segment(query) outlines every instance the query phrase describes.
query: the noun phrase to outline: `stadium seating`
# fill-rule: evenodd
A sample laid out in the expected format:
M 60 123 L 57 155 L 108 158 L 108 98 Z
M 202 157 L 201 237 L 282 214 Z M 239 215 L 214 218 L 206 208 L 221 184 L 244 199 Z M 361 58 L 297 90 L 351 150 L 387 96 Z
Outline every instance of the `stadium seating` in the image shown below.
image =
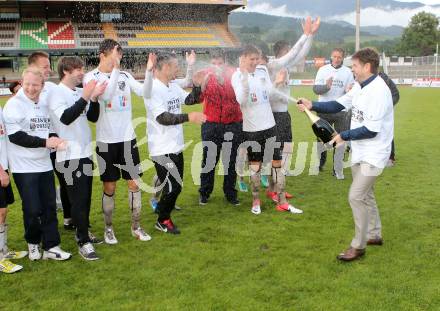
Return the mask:
M 20 31 L 20 49 L 62 49 L 75 48 L 75 43 L 74 32 L 72 24 L 70 21 L 22 21 Z
M 180 23 L 176 22 L 167 24 L 151 24 L 143 26 L 126 24 L 116 26 L 121 43 L 126 41 L 128 47 L 235 47 L 231 43 L 226 40 L 218 30 L 215 24 L 211 24 L 198 22 L 186 23 Z
M 48 49 L 47 42 L 48 35 L 47 30 L 47 23 L 44 21 L 22 21 L 20 31 L 20 49 Z
M 77 48 L 84 49 L 98 48 L 99 44 L 104 38 L 104 34 L 101 23 L 82 23 L 80 24 L 74 24 L 76 43 Z
M 0 49 L 8 49 L 17 48 L 17 44 L 18 42 L 16 34 L 17 26 L 15 22 L 4 22 L 0 23 Z
M 412 66 L 388 66 L 388 74 L 391 78 L 396 79 L 400 79 L 411 78 L 415 79 L 422 78 L 431 78 L 436 76 L 435 64 L 427 65 L 421 65 L 415 64 Z
M 103 23 L 102 25 L 102 29 L 105 38 L 109 38 L 111 39 L 118 40 L 117 32 L 116 31 L 112 23 Z
M 48 48 L 52 49 L 52 48 L 56 49 L 60 48 L 62 49 L 71 48 L 75 48 L 75 44 L 74 31 L 71 21 L 64 21 L 62 22 L 47 22 L 48 36 Z
M 25 50 L 46 49 L 96 49 L 104 38 L 111 38 L 117 40 L 123 47 L 134 48 L 184 47 L 191 48 L 215 47 L 232 48 L 239 46 L 239 42 L 229 30 L 226 24 L 220 24 L 201 22 L 174 22 L 143 24 L 125 23 L 73 23 L 68 20 L 49 20 L 28 19 L 17 22 L 0 23 L 0 49 L 21 49 Z

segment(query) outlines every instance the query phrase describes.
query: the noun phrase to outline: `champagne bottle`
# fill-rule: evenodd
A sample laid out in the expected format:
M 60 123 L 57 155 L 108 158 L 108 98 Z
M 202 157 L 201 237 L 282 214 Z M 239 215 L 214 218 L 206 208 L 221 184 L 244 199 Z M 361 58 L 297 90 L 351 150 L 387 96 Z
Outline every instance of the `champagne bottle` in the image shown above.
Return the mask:
M 328 143 L 337 133 L 335 130 L 327 121 L 312 113 L 309 109 L 305 108 L 304 112 L 305 112 L 312 124 L 312 129 L 316 136 L 324 143 Z M 299 105 L 302 102 L 298 102 Z

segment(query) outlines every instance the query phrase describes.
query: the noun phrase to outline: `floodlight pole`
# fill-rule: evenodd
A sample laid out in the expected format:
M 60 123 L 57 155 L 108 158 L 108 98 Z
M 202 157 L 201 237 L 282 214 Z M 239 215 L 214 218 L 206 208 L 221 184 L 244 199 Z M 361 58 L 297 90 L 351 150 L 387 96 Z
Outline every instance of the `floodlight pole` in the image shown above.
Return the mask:
M 438 57 L 439 49 L 439 45 L 437 42 L 436 48 L 435 63 L 435 77 L 438 78 Z
M 360 0 L 356 0 L 356 36 L 355 51 L 358 51 L 360 48 Z

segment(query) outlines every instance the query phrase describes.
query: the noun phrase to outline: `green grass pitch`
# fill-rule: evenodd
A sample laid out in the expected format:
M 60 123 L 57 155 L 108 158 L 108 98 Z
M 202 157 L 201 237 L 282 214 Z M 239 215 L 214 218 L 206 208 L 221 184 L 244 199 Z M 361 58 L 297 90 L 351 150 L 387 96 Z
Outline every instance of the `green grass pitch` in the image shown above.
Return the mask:
M 222 176 L 217 176 L 215 190 L 207 206 L 198 206 L 198 189 L 191 176 L 193 149 L 200 140 L 200 127 L 185 123 L 185 141 L 193 141 L 185 151 L 185 175 L 183 191 L 177 203 L 184 209 L 173 214 L 174 221 L 183 230 L 180 236 L 167 235 L 152 229 L 156 218 L 149 206 L 149 194 L 143 193 L 143 227 L 154 238 L 149 242 L 140 242 L 131 237 L 126 184 L 121 181 L 117 188 L 114 226 L 119 245 L 98 245 L 97 250 L 102 259 L 95 262 L 86 262 L 79 257 L 72 233 L 62 230 L 62 212 L 59 217 L 63 248 L 75 254 L 72 260 L 65 262 L 41 261 L 32 263 L 26 258 L 16 262 L 24 266 L 23 271 L 13 275 L 0 274 L 0 310 L 272 310 L 439 310 L 440 302 L 440 224 L 440 164 L 439 134 L 440 130 L 440 90 L 401 87 L 401 100 L 395 109 L 396 166 L 385 171 L 376 184 L 376 195 L 382 219 L 385 244 L 381 247 L 368 247 L 366 257 L 352 263 L 339 263 L 334 256 L 349 245 L 353 232 L 352 214 L 347 201 L 347 194 L 351 179 L 349 168 L 345 169 L 346 181 L 337 181 L 331 174 L 331 160 L 320 175 L 309 176 L 311 144 L 314 139 L 308 120 L 292 106 L 295 155 L 300 142 L 308 142 L 304 173 L 287 178 L 287 190 L 294 195 L 293 204 L 305 211 L 303 215 L 279 213 L 268 199 L 262 199 L 263 212 L 259 217 L 250 213 L 250 193 L 240 193 L 241 206 L 233 207 L 225 202 L 221 189 Z M 10 208 L 8 220 L 10 225 L 9 246 L 13 249 L 25 249 L 20 198 L 15 190 L 16 201 Z M 92 231 L 102 237 L 101 188 L 99 178 L 95 176 L 91 217 Z M 145 118 L 145 110 L 142 100 L 135 98 L 133 116 Z M 294 90 L 295 96 L 312 97 L 311 88 L 301 87 Z M 145 121 L 136 128 L 139 142 L 145 141 Z M 155 170 L 147 167 L 143 180 L 149 184 Z M 142 159 L 148 159 L 146 143 L 140 146 Z M 201 110 L 199 105 L 184 110 Z

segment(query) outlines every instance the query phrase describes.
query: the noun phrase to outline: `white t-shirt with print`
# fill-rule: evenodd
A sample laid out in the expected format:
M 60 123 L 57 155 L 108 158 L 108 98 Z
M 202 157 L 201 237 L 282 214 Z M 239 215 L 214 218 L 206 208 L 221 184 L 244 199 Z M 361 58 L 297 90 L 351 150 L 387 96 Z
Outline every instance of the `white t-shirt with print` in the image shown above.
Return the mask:
M 389 89 L 383 79 L 377 76 L 374 80 L 362 88 L 357 82 L 351 91 L 336 100 L 341 104 L 348 109 L 352 108 L 351 129 L 355 129 L 364 126 L 369 130 L 378 133 L 374 138 L 351 141 L 352 155 L 351 162 L 354 164 L 362 162 L 366 162 L 379 168 L 384 168 L 388 161 L 391 151 L 391 145 L 394 133 L 394 117 L 392 97 Z
M 4 123 L 3 116 L 3 111 L 1 107 L 0 108 L 0 163 L 3 169 L 6 170 L 8 169 L 8 165 L 7 140 L 8 140 Z
M 10 135 L 22 131 L 32 136 L 36 136 L 45 139 L 49 138 L 51 123 L 49 113 L 49 108 L 44 96 L 39 99 L 38 103 L 32 102 L 24 93 L 23 89 L 20 89 L 17 94 L 8 100 L 5 106 L 3 115 L 7 134 Z M 14 173 L 30 173 L 51 171 L 53 169 L 49 154 L 49 149 L 44 147 L 34 148 L 27 148 L 14 144 L 7 140 L 8 144 L 8 157 L 10 169 Z
M 111 73 L 106 73 L 100 72 L 97 68 L 92 71 L 87 73 L 84 78 L 84 84 L 92 80 L 96 80 L 100 83 L 107 82 L 108 85 L 103 95 L 99 96 L 100 112 L 98 120 L 96 124 L 96 139 L 98 142 L 111 143 L 115 143 L 133 140 L 136 136 L 132 124 L 132 108 L 131 91 L 139 96 L 143 97 L 143 84 L 135 80 L 132 75 L 127 72 L 114 69 Z
M 85 158 L 92 156 L 91 137 L 91 132 L 87 118 L 88 103 L 85 109 L 78 118 L 68 125 L 63 124 L 60 120 L 65 110 L 73 106 L 82 96 L 82 89 L 80 88 L 71 89 L 62 83 L 61 83 L 56 87 L 54 88 L 48 98 L 51 119 L 53 127 L 58 136 L 66 141 L 67 145 L 65 150 L 58 150 L 56 156 L 57 162 L 60 162 L 68 160 Z
M 332 77 L 333 79 L 332 85 L 330 90 L 326 93 L 319 96 L 319 101 L 332 101 L 344 95 L 346 89 L 350 84 L 354 83 L 354 79 L 352 71 L 346 66 L 342 66 L 336 69 L 331 64 L 327 64 L 319 69 L 315 81 L 315 85 L 325 85 L 327 80 Z
M 243 131 L 250 132 L 255 132 L 265 130 L 275 126 L 275 122 L 269 100 L 269 96 L 272 89 L 272 83 L 267 68 L 258 66 L 254 73 L 248 73 L 246 79 L 246 75 L 243 75 L 239 69 L 233 74 L 231 82 L 235 92 L 237 100 L 240 106 L 243 116 Z
M 175 82 L 170 82 L 168 86 L 159 80 L 154 78 L 151 99 L 145 99 L 145 104 L 147 111 L 147 128 L 149 152 L 150 156 L 157 156 L 174 153 L 178 153 L 182 151 L 184 147 L 184 140 L 182 124 L 165 126 L 158 123 L 156 119 L 158 116 L 165 112 L 176 114 L 182 114 L 182 109 L 181 108 L 184 103 L 188 93 L 184 90 Z

